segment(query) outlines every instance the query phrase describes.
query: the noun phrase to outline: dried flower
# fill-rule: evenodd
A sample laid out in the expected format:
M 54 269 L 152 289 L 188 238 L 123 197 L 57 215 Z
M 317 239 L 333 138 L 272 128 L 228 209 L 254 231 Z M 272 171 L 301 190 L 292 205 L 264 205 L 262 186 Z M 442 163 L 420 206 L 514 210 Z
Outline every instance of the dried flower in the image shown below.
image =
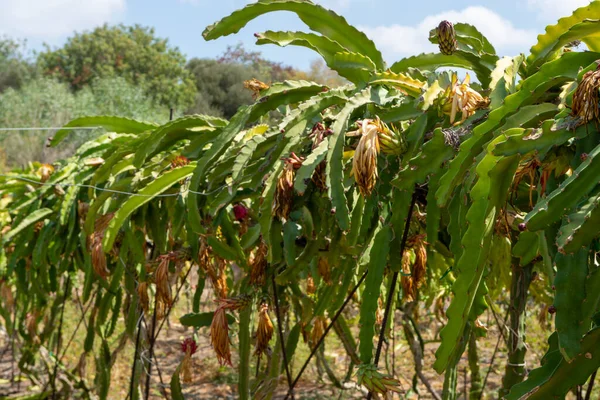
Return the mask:
M 417 289 L 412 276 L 410 267 L 411 265 L 411 251 L 407 249 L 404 252 L 402 259 L 402 270 L 401 283 L 403 291 L 404 298 L 407 302 L 411 302 L 416 299 L 416 295 Z
M 229 330 L 225 311 L 224 307 L 219 306 L 214 313 L 210 329 L 211 344 L 217 356 L 217 360 L 221 366 L 226 364 L 232 366 L 229 335 L 228 334 Z
M 228 364 L 228 365 L 232 366 L 231 359 L 230 342 L 228 333 L 229 331 L 226 315 L 226 310 L 238 310 L 247 306 L 251 302 L 251 297 L 246 295 L 230 298 L 223 298 L 217 299 L 218 306 L 214 313 L 211 325 L 210 335 L 211 339 L 211 344 L 216 354 L 220 365 Z
M 585 73 L 573 96 L 572 111 L 570 115 L 581 118 L 577 125 L 577 126 L 585 124 L 593 120 L 597 123 L 600 122 L 600 96 L 599 92 L 600 88 L 600 65 L 598 65 L 597 69 L 593 71 L 589 71 Z
M 261 304 L 258 316 L 258 325 L 256 333 L 256 340 L 255 355 L 260 355 L 264 353 L 268 348 L 269 343 L 272 337 L 274 328 L 271 320 L 268 314 L 268 305 L 265 303 Z
M 317 346 L 316 345 L 323 335 L 327 325 L 327 318 L 323 316 L 317 316 L 314 321 L 310 339 L 311 343 L 311 347 Z
M 331 285 L 331 270 L 328 259 L 325 257 L 319 257 L 318 261 L 318 265 L 317 268 L 320 275 L 327 285 Z
M 107 229 L 110 222 L 114 215 L 114 213 L 110 213 L 100 216 L 95 222 L 95 228 L 93 233 L 88 238 L 88 245 L 91 252 L 92 264 L 93 268 L 97 275 L 104 279 L 110 275 L 109 269 L 108 271 L 106 257 L 103 248 L 102 243 L 106 229 Z
M 9 312 L 12 312 L 14 304 L 14 298 L 11 287 L 6 281 L 2 280 L 0 280 L 0 295 L 4 302 L 5 309 Z
M 140 282 L 137 288 L 140 304 L 146 314 L 149 310 L 149 302 L 148 287 L 148 283 L 146 282 Z
M 189 164 L 190 162 L 190 160 L 186 157 L 182 155 L 177 155 L 171 162 L 171 168 L 173 169 L 185 166 Z
M 154 280 L 156 287 L 156 291 L 157 301 L 162 304 L 164 308 L 170 307 L 172 303 L 172 299 L 169 278 L 169 265 L 171 260 L 169 255 L 163 255 L 158 257 L 159 263 L 154 274 Z
M 262 239 L 258 246 L 252 254 L 252 258 L 250 262 L 250 283 L 253 285 L 260 286 L 264 285 L 265 281 L 265 276 L 267 264 L 267 258 L 266 258 L 268 250 L 266 245 Z
M 424 282 L 426 274 L 427 255 L 425 238 L 427 234 L 417 234 L 408 239 L 407 244 L 409 248 L 412 248 L 415 254 L 415 261 L 413 266 L 411 275 L 416 288 L 420 288 Z
M 312 150 L 315 150 L 323 141 L 326 137 L 330 136 L 334 132 L 330 129 L 326 129 L 323 124 L 319 122 L 315 124 L 309 136 L 313 141 Z M 312 181 L 319 190 L 324 191 L 327 189 L 326 178 L 326 162 L 325 160 L 318 164 L 312 176 Z
M 273 214 L 281 220 L 287 220 L 293 204 L 293 191 L 295 170 L 299 168 L 304 160 L 304 158 L 297 156 L 293 151 L 287 159 L 283 159 L 285 163 L 284 169 L 278 180 L 272 208 Z
M 313 279 L 312 275 L 309 274 L 307 278 L 306 289 L 308 294 L 314 294 L 316 291 L 316 286 Z

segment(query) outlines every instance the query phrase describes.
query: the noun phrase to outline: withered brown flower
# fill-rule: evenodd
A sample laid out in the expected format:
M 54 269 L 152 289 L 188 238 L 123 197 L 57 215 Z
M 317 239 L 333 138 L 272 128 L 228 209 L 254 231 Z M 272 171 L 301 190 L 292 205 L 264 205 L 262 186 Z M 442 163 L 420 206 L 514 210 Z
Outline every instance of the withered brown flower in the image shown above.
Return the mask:
M 272 209 L 273 215 L 283 221 L 287 220 L 289 216 L 293 203 L 293 191 L 295 172 L 302 164 L 304 158 L 297 156 L 295 153 L 291 153 L 289 158 L 284 159 L 285 165 L 283 170 L 278 180 L 274 197 Z
M 589 71 L 585 73 L 573 96 L 572 111 L 570 115 L 581 118 L 577 125 L 583 125 L 595 119 L 596 123 L 600 122 L 600 96 L 599 92 L 600 88 L 600 65 L 598 65 L 597 69 L 593 71 Z
M 264 302 L 260 307 L 258 315 L 258 325 L 256 333 L 256 340 L 255 355 L 260 355 L 264 353 L 267 349 L 270 341 L 273 335 L 274 328 L 271 320 L 268 314 L 268 305 Z

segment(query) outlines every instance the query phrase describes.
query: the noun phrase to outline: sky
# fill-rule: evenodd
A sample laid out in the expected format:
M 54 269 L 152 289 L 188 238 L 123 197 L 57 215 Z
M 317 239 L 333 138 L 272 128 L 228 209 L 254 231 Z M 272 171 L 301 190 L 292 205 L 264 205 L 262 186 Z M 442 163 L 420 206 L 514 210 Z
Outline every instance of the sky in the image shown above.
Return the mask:
M 217 57 L 230 45 L 242 43 L 247 50 L 261 51 L 266 58 L 306 70 L 317 55 L 309 50 L 297 47 L 280 48 L 273 45 L 256 46 L 253 33 L 268 30 L 307 31 L 306 27 L 294 14 L 287 12 L 275 12 L 260 17 L 236 34 L 207 42 L 201 37 L 204 28 L 255 0 L 0 0 L 0 34 L 26 40 L 29 50 L 42 50 L 46 44 L 52 47 L 60 46 L 76 31 L 90 30 L 104 23 L 138 24 L 154 27 L 158 36 L 168 38 L 170 44 L 177 47 L 188 57 Z M 527 51 L 536 41 L 537 35 L 544 32 L 545 26 L 556 23 L 558 18 L 569 15 L 576 8 L 587 4 L 590 0 L 455 0 L 451 1 L 437 0 L 408 1 L 403 0 L 315 0 L 320 4 L 335 11 L 346 18 L 348 22 L 362 30 L 375 42 L 389 64 L 404 57 L 424 52 L 436 51 L 436 47 L 427 41 L 428 32 L 444 19 L 454 22 L 472 23 L 491 41 L 500 55 L 513 55 Z

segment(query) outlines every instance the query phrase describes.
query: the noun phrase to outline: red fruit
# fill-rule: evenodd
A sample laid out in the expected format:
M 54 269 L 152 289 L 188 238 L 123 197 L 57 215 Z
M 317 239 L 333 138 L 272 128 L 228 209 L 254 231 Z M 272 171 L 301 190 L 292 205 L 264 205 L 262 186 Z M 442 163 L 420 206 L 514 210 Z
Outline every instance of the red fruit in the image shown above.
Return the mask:
M 248 214 L 248 211 L 246 207 L 241 204 L 236 204 L 233 208 L 233 212 L 236 220 L 241 222 L 241 221 L 245 220 Z
M 548 307 L 548 311 L 551 315 L 552 314 L 556 313 L 556 307 L 553 305 L 552 305 Z
M 522 232 L 526 230 L 527 228 L 526 224 L 525 223 L 521 223 L 518 225 L 518 229 Z

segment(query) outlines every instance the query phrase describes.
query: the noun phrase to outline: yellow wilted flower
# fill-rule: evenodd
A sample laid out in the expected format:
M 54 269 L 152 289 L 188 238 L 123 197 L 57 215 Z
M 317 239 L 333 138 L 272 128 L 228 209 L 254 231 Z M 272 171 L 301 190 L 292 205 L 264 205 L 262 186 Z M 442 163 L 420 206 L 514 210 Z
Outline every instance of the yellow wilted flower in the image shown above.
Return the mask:
M 260 355 L 266 351 L 269 343 L 272 337 L 274 329 L 273 324 L 268 314 L 268 305 L 263 302 L 260 307 L 258 318 L 258 325 L 256 333 L 256 341 L 255 354 Z
M 370 195 L 375 185 L 378 176 L 377 165 L 377 157 L 380 150 L 379 131 L 378 124 L 369 118 L 359 122 L 359 130 L 347 133 L 348 136 L 361 136 L 353 157 L 352 172 L 361 193 L 365 197 Z
M 450 123 L 454 124 L 458 112 L 461 112 L 461 123 L 469 117 L 474 114 L 476 110 L 487 107 L 490 101 L 474 90 L 470 86 L 470 77 L 468 73 L 462 83 L 459 83 L 457 74 L 453 74 L 452 79 L 452 83 L 440 97 L 438 101 L 441 106 L 442 113 L 450 116 Z
M 573 96 L 572 111 L 571 115 L 581 119 L 577 125 L 583 125 L 593 120 L 600 121 L 600 97 L 599 93 L 600 87 L 600 64 L 595 71 L 589 71 L 585 73 Z
M 47 181 L 53 173 L 55 169 L 52 165 L 48 164 L 42 164 L 39 168 L 37 172 L 37 173 L 40 177 L 41 182 L 43 183 Z
M 255 99 L 259 96 L 261 91 L 269 88 L 269 85 L 266 84 L 257 79 L 253 78 L 252 79 L 244 81 L 244 87 L 247 89 L 251 90 L 253 93 L 253 98 Z

